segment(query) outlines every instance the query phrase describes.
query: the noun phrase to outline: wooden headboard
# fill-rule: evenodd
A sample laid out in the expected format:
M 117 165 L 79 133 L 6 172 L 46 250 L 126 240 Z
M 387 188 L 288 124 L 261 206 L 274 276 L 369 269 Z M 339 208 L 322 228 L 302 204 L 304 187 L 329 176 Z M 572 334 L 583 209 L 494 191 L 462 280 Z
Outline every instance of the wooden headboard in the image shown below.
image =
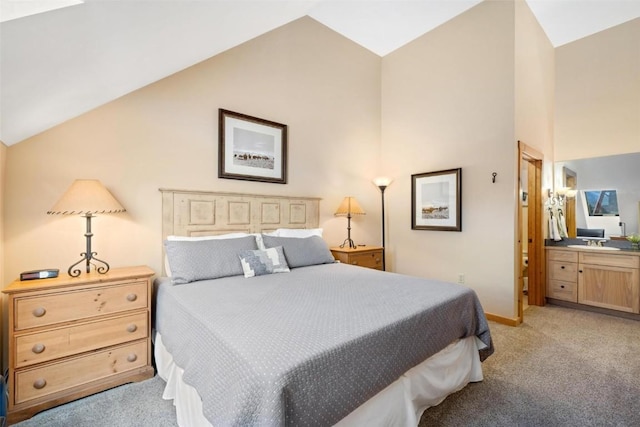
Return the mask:
M 162 195 L 162 233 L 163 241 L 170 235 L 189 236 L 216 235 L 237 232 L 254 233 L 269 232 L 279 228 L 317 228 L 319 223 L 319 206 L 320 198 L 279 196 L 236 193 L 161 189 Z

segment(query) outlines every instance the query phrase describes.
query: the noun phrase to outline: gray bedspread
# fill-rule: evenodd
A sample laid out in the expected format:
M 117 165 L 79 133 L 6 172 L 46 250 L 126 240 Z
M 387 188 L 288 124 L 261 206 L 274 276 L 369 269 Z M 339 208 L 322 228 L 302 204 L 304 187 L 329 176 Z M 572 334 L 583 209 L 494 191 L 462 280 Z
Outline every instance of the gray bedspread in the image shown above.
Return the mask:
M 462 286 L 336 263 L 292 269 L 290 273 L 274 274 L 246 279 L 240 276 L 175 285 L 166 278 L 156 279 L 155 326 L 178 366 L 184 368 L 184 381 L 195 387 L 202 398 L 204 415 L 215 426 L 328 426 L 334 424 L 395 380 L 406 371 L 439 351 L 457 339 L 475 335 L 488 346 L 480 352 L 482 360 L 493 352 L 489 328 L 481 306 L 474 291 Z

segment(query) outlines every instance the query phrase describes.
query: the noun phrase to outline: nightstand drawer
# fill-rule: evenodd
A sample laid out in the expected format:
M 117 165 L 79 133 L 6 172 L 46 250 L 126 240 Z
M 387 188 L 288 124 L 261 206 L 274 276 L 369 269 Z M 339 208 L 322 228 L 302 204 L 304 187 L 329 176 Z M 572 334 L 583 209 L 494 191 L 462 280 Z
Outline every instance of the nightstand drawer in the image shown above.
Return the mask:
M 15 403 L 18 404 L 65 390 L 109 377 L 115 374 L 129 371 L 147 365 L 147 339 L 139 342 L 123 346 L 112 348 L 99 352 L 76 358 L 67 359 L 61 362 L 48 364 L 37 368 L 21 370 L 15 374 Z
M 46 331 L 38 333 L 19 336 L 15 338 L 15 366 L 18 368 L 80 353 L 140 339 L 148 336 L 148 313 L 144 311 L 135 314 L 56 329 Z
M 382 268 L 382 264 L 381 253 L 377 251 L 373 252 L 355 254 L 351 254 L 349 258 L 349 262 L 350 264 L 369 268 L 380 269 Z
M 29 297 L 19 297 L 15 299 L 15 330 L 21 330 L 83 319 L 147 307 L 147 281 L 140 281 L 136 282 L 126 283 L 121 285 L 55 293 Z

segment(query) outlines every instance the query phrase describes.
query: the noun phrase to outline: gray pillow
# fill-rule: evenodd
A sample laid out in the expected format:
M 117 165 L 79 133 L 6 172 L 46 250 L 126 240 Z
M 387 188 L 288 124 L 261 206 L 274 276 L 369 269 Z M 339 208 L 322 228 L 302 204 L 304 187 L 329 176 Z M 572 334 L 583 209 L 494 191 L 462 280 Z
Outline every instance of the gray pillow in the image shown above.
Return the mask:
M 181 284 L 201 280 L 212 279 L 243 274 L 243 269 L 238 254 L 244 250 L 257 250 L 256 238 L 252 236 L 232 239 L 185 241 L 174 241 L 168 240 L 164 242 L 173 284 Z
M 282 247 L 280 246 L 274 248 L 270 248 L 263 250 L 251 250 L 241 251 L 239 255 L 244 273 L 245 278 L 275 273 L 282 273 L 290 271 Z
M 305 238 L 296 238 L 271 236 L 263 234 L 263 241 L 266 248 L 271 248 L 279 246 L 283 247 L 285 257 L 290 268 L 300 267 L 320 264 L 333 263 L 336 262 L 325 241 L 320 236 L 313 236 Z

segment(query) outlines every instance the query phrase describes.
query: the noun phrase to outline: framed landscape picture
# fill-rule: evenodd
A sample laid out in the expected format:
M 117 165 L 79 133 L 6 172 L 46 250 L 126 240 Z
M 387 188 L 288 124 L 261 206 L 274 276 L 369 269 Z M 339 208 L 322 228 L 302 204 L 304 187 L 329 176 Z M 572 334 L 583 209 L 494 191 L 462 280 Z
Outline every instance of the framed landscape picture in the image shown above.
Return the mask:
M 285 184 L 287 180 L 287 125 L 282 124 L 222 109 L 219 109 L 219 154 L 218 177 L 225 178 Z
M 423 230 L 461 231 L 461 168 L 412 175 L 412 229 Z

